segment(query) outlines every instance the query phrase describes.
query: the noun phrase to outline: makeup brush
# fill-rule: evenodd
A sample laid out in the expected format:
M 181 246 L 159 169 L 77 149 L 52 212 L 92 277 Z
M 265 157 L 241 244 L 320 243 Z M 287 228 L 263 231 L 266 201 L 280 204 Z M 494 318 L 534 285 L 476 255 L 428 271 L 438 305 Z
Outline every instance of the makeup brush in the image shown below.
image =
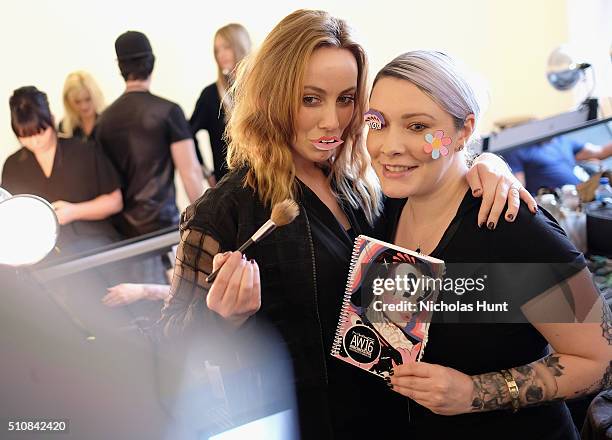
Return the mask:
M 278 227 L 284 226 L 292 222 L 299 214 L 299 208 L 296 202 L 286 198 L 285 200 L 275 205 L 272 210 L 270 219 L 255 232 L 238 250 L 238 252 L 242 253 L 251 246 L 251 245 L 260 241 L 267 236 Z M 206 278 L 206 283 L 213 283 L 222 265 Z

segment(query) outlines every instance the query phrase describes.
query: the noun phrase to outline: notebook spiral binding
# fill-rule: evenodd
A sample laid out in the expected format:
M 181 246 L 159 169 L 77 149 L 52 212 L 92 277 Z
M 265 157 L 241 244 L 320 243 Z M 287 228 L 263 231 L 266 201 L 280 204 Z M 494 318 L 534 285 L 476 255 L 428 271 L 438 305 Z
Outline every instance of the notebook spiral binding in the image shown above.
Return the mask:
M 348 318 L 347 310 L 348 310 L 352 294 L 352 289 L 355 273 L 355 266 L 361 253 L 360 250 L 364 242 L 364 238 L 360 235 L 354 243 L 348 276 L 339 319 L 335 334 L 331 352 L 332 355 L 338 355 L 342 344 L 342 332 L 345 322 Z

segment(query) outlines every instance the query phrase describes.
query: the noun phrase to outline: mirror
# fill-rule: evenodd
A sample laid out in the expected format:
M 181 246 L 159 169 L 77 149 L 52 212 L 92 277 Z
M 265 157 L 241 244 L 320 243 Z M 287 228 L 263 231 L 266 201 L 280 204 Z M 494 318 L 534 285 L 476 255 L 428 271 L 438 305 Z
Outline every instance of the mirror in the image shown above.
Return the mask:
M 0 202 L 2 202 L 12 197 L 12 195 L 7 191 L 0 187 Z
M 15 266 L 31 265 L 40 261 L 48 255 L 55 246 L 59 233 L 59 224 L 53 208 L 48 202 L 39 197 L 31 195 L 18 195 L 4 199 L 6 191 L 2 190 L 0 194 L 0 264 Z

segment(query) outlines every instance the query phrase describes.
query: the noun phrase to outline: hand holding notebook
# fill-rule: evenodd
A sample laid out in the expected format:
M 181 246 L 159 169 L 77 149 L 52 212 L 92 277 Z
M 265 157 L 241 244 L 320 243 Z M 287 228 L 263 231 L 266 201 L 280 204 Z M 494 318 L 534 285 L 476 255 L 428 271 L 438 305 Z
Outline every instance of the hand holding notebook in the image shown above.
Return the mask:
M 432 312 L 426 308 L 419 307 L 422 303 L 435 302 L 439 291 L 438 285 L 432 281 L 441 277 L 444 271 L 444 262 L 361 234 L 356 239 L 342 308 L 332 351 L 333 356 L 379 376 L 386 377 L 394 366 L 421 360 L 426 343 Z

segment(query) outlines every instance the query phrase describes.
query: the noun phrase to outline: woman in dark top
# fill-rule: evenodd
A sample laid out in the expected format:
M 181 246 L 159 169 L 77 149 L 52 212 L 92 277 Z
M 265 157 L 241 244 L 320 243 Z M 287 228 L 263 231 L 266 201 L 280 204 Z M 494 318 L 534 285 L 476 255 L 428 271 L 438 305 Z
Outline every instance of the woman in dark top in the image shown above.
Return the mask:
M 69 138 L 74 137 L 83 141 L 87 141 L 94 138 L 94 131 L 97 119 L 99 115 L 104 109 L 104 101 L 102 93 L 99 87 L 93 78 L 89 73 L 82 71 L 77 71 L 69 74 L 65 80 L 63 92 L 63 99 L 65 115 L 63 120 L 59 123 L 59 132 Z
M 227 159 L 231 170 L 218 186 L 208 191 L 183 213 L 179 246 L 169 302 L 163 311 L 160 325 L 166 336 L 192 340 L 198 348 L 205 340 L 210 351 L 215 342 L 226 349 L 248 350 L 257 328 L 266 322 L 281 334 L 294 372 L 302 438 L 372 438 L 405 434 L 406 399 L 389 392 L 375 376 L 330 357 L 330 353 L 349 267 L 353 238 L 358 234 L 373 234 L 381 203 L 379 189 L 369 166 L 362 135 L 363 115 L 367 100 L 367 60 L 362 47 L 354 41 L 346 23 L 322 11 L 299 10 L 286 17 L 268 35 L 257 54 L 241 69 L 236 80 L 236 101 L 228 126 L 231 140 Z M 290 224 L 276 230 L 264 240 L 248 249 L 245 260 L 235 250 L 269 218 L 272 205 L 290 197 L 298 202 L 301 214 Z M 502 188 L 509 181 L 488 169 L 498 158 L 484 155 L 480 175 L 484 182 L 491 177 L 497 182 L 492 187 L 476 183 L 491 198 L 500 177 Z M 213 285 L 205 282 L 206 275 L 223 265 Z M 387 418 L 401 423 L 387 423 Z
M 251 46 L 250 38 L 245 28 L 241 24 L 231 23 L 217 30 L 214 39 L 214 54 L 218 69 L 218 77 L 216 82 L 206 87 L 199 97 L 190 120 L 190 124 L 196 145 L 196 151 L 199 162 L 203 165 L 203 160 L 197 142 L 196 135 L 199 130 L 204 129 L 208 131 L 213 159 L 215 180 L 219 181 L 227 172 L 226 156 L 227 145 L 223 137 L 229 112 L 232 106 L 231 98 L 227 92 L 231 85 L 235 74 L 234 70 L 240 61 L 250 52 Z
M 119 236 L 107 218 L 122 210 L 122 200 L 118 175 L 102 151 L 92 144 L 82 142 L 76 138 L 65 139 L 58 136 L 55 130 L 46 95 L 34 87 L 29 86 L 15 90 L 10 100 L 12 128 L 23 147 L 6 160 L 2 173 L 2 187 L 14 194 L 33 194 L 48 200 L 54 208 L 61 228 L 57 248 L 62 256 L 94 248 L 118 240 Z
M 610 326 L 609 310 L 594 288 L 584 259 L 551 216 L 543 211 L 533 216 L 521 205 L 515 225 L 489 223 L 486 228 L 476 225 L 481 202 L 472 195 L 465 177 L 467 168 L 463 149 L 471 136 L 479 115 L 478 103 L 470 86 L 450 58 L 438 52 L 416 51 L 401 55 L 382 69 L 375 79 L 370 101 L 370 112 L 379 116 L 380 123 L 371 125 L 366 143 L 385 195 L 405 200 L 391 201 L 386 212 L 389 222 L 387 241 L 445 260 L 448 278 L 457 280 L 467 273 L 486 281 L 484 291 L 461 294 L 456 288 L 441 292 L 441 302 L 476 306 L 479 299 L 495 303 L 505 300 L 510 306 L 497 314 L 436 311 L 431 325 L 423 362 L 397 366 L 389 385 L 397 392 L 410 398 L 411 420 L 418 438 L 494 438 L 575 439 L 577 434 L 563 400 L 588 394 L 611 385 L 612 363 L 612 342 L 602 329 Z

